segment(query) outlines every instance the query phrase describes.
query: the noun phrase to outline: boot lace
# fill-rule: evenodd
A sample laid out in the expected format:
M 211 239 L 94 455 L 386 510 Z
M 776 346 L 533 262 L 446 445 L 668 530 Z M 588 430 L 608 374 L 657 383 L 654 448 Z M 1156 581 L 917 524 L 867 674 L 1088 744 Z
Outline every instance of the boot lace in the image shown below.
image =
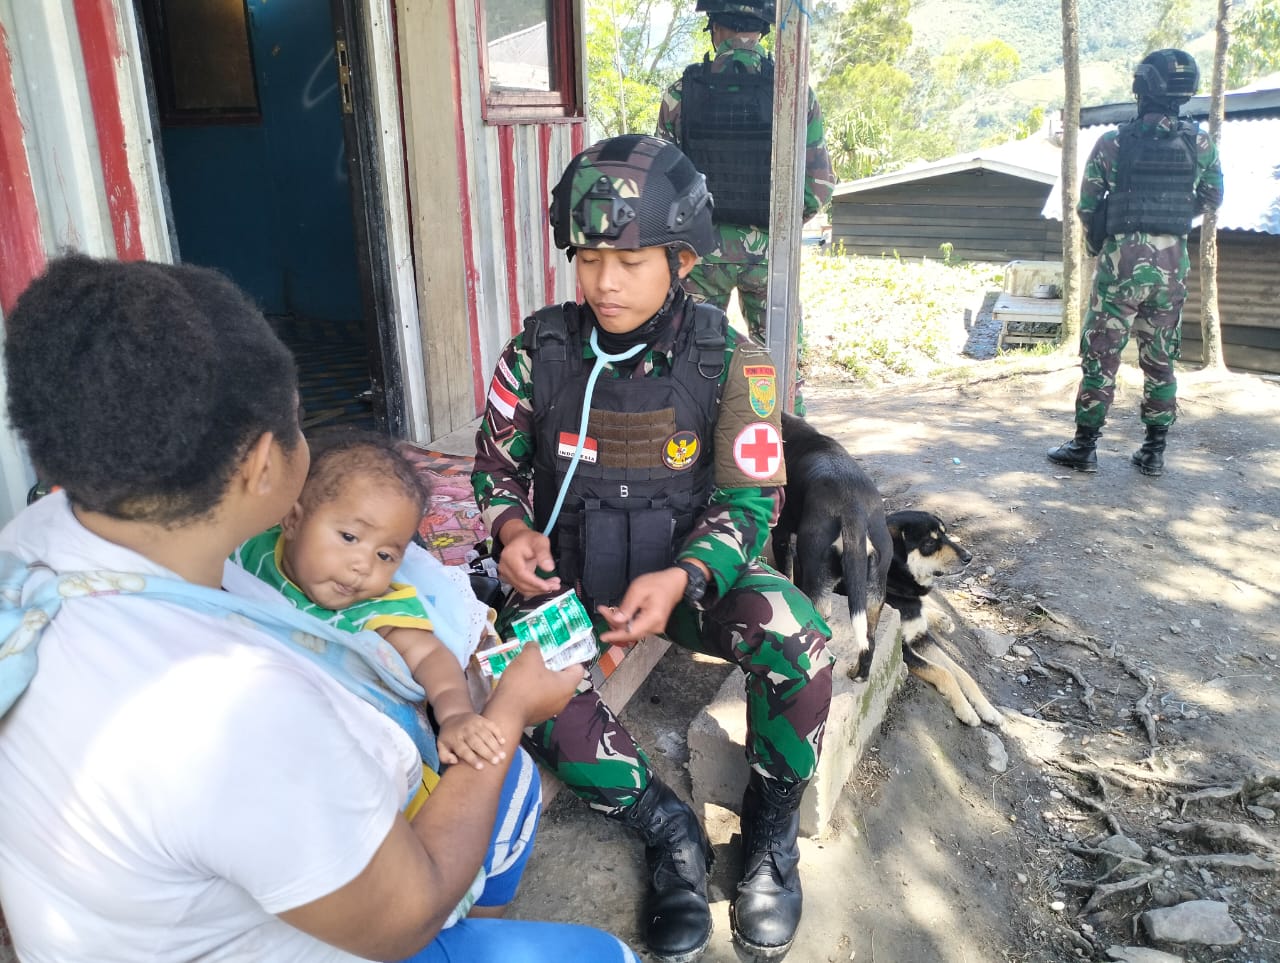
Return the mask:
M 684 825 L 688 820 L 677 814 L 663 820 L 655 833 L 650 849 L 651 868 L 655 889 L 663 889 L 677 885 L 697 891 L 703 884 L 709 868 L 711 853 L 701 848 L 699 829 L 696 825 L 691 827 Z

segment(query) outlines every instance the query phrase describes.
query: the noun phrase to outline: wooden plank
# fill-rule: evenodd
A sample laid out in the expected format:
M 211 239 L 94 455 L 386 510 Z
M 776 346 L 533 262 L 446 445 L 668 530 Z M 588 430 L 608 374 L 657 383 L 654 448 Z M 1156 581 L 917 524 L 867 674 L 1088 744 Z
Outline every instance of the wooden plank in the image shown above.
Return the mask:
M 455 46 L 458 40 L 452 14 L 441 24 L 441 4 L 420 0 L 405 0 L 399 8 L 398 22 L 409 190 L 413 214 L 413 230 L 430 436 L 442 435 L 473 419 L 484 394 L 472 384 L 472 302 L 468 289 L 474 282 L 474 266 L 468 265 L 470 222 L 469 188 L 464 184 L 467 153 L 460 141 Z M 459 243 L 439 243 L 442 238 L 453 238 Z
M 1014 219 L 1042 228 L 1046 226 L 1037 206 L 1018 207 L 1010 205 L 998 206 L 975 200 L 968 205 L 907 204 L 903 205 L 878 204 L 858 205 L 844 205 L 832 210 L 831 223 L 833 228 L 870 222 L 891 224 L 896 223 L 909 224 L 925 220 L 941 223 L 954 223 L 960 217 L 999 222 Z
M 868 243 L 855 245 L 845 242 L 844 254 L 873 258 L 927 258 L 931 260 L 940 260 L 939 245 Z M 951 259 L 1002 264 L 1016 257 L 1045 257 L 1049 252 L 1038 248 L 1034 250 L 967 248 L 956 245 L 951 253 Z M 843 239 L 836 238 L 836 243 Z
M 7 215 L 0 220 L 0 316 L 11 311 L 18 297 L 31 281 L 43 271 L 45 260 L 37 204 L 27 157 L 23 123 L 16 97 L 8 39 L 0 27 L 0 201 Z
M 914 191 L 909 193 L 877 193 L 848 195 L 836 198 L 832 202 L 832 211 L 878 207 L 923 206 L 981 204 L 1015 207 L 1035 212 L 1038 216 L 1046 198 L 1038 194 L 1030 195 L 992 193 L 967 191 Z
M 839 237 L 851 237 L 936 238 L 958 244 L 964 241 L 1037 241 L 1043 239 L 1044 233 L 1035 225 L 1020 225 L 1015 223 L 982 225 L 970 222 L 949 224 L 913 223 L 895 226 L 892 231 L 881 230 L 874 224 L 861 224 L 840 230 Z
M 142 260 L 146 255 L 139 229 L 139 207 L 128 152 L 128 141 L 121 112 L 116 63 L 122 57 L 114 14 L 109 0 L 73 0 L 86 80 L 95 129 L 100 167 L 117 258 L 121 260 Z

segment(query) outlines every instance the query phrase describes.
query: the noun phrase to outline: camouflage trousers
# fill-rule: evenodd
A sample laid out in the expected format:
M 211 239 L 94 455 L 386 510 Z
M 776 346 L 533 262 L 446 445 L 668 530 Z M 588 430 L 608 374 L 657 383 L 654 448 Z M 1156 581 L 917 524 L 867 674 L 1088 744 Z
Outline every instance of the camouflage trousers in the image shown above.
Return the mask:
M 1148 245 L 1121 245 L 1114 250 L 1105 249 L 1099 257 L 1089 308 L 1083 323 L 1080 346 L 1082 377 L 1076 400 L 1076 424 L 1087 427 L 1102 427 L 1113 401 L 1120 358 L 1131 334 L 1138 339 L 1138 362 L 1144 374 L 1141 420 L 1145 425 L 1169 427 L 1177 419 L 1175 362 L 1180 355 L 1182 307 L 1186 296 L 1185 280 L 1188 268 L 1184 246 L 1179 259 L 1176 248 L 1155 251 L 1150 260 L 1133 260 L 1133 248 L 1153 252 Z
M 683 281 L 683 287 L 695 300 L 710 303 L 723 311 L 727 309 L 734 287 L 738 290 L 740 306 L 751 337 L 759 343 L 767 346 L 765 324 L 769 268 L 767 260 L 748 263 L 705 262 L 701 260 Z M 793 413 L 800 417 L 806 414 L 802 391 L 805 366 L 805 341 L 802 317 L 797 327 L 795 401 Z
M 787 781 L 808 780 L 816 770 L 832 694 L 832 658 L 825 648 L 831 632 L 808 598 L 781 575 L 761 563 L 752 563 L 731 589 L 708 612 L 699 612 L 682 602 L 674 609 L 664 636 L 686 649 L 736 663 L 746 676 L 746 763 L 764 775 Z M 615 816 L 633 804 L 646 787 L 651 774 L 648 759 L 610 708 L 604 704 L 588 677 L 558 716 L 526 731 L 523 746 L 595 810 Z M 506 624 L 516 609 L 531 604 L 519 602 L 504 609 L 498 625 Z

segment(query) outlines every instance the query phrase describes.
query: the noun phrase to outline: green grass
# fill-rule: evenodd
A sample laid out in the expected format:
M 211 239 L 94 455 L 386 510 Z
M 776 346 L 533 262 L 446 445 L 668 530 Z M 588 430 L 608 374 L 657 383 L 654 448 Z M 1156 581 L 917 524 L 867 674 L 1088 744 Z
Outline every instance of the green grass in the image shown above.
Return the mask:
M 986 292 L 1000 289 L 1004 265 L 954 263 L 940 254 L 939 259 L 870 258 L 844 255 L 839 244 L 830 254 L 806 247 L 802 255 L 800 293 L 804 311 L 807 377 L 815 381 L 838 380 L 874 385 L 921 377 L 955 366 L 965 339 L 964 314 L 968 308 L 975 316 Z

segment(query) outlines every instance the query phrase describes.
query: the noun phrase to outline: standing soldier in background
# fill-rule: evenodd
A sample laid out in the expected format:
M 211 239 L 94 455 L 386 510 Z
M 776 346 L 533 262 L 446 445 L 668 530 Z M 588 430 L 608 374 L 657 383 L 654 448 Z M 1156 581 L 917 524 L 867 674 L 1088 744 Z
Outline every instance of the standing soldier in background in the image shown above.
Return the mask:
M 1136 118 L 1099 138 L 1086 164 L 1078 208 L 1089 254 L 1097 258 L 1093 292 L 1081 335 L 1082 378 L 1076 398 L 1076 433 L 1074 439 L 1048 452 L 1049 461 L 1085 472 L 1097 472 L 1096 444 L 1114 396 L 1117 370 L 1132 329 L 1139 341 L 1139 362 L 1144 374 L 1141 414 L 1147 438 L 1130 460 L 1144 475 L 1161 476 L 1168 428 L 1176 419 L 1176 379 L 1172 363 L 1179 357 L 1182 312 L 1189 266 L 1187 239 L 1194 216 L 1222 204 L 1223 177 L 1217 150 L 1210 137 L 1193 122 L 1179 118 L 1179 109 L 1197 90 L 1200 72 L 1194 59 L 1183 50 L 1165 49 L 1150 53 L 1135 70 L 1132 88 L 1139 104 Z
M 686 291 L 725 310 L 734 287 L 751 337 L 764 344 L 767 290 L 774 81 L 774 63 L 760 43 L 774 20 L 774 0 L 698 0 L 695 10 L 706 13 L 714 54 L 686 68 L 682 77 L 664 95 L 655 133 L 679 146 L 706 177 L 714 202 L 715 244 L 684 281 Z M 803 220 L 808 220 L 830 199 L 835 183 L 820 109 L 811 89 L 808 95 Z M 803 403 L 797 390 L 795 413 L 803 415 Z

